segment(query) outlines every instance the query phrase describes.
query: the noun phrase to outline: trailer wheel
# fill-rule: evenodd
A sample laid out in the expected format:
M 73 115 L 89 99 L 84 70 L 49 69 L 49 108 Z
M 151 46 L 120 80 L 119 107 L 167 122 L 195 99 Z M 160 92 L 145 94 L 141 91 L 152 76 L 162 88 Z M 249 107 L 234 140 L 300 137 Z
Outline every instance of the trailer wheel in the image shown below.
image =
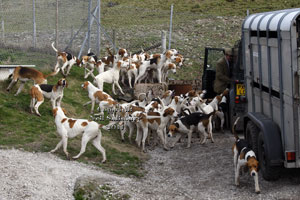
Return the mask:
M 259 128 L 251 121 L 250 120 L 247 124 L 246 131 L 246 139 L 249 144 L 251 148 L 255 153 L 257 156 L 258 154 L 258 138 Z
M 261 171 L 264 179 L 268 181 L 274 181 L 279 179 L 280 175 L 281 168 L 279 167 L 270 166 L 270 164 L 267 157 L 268 156 L 265 151 L 265 146 L 263 136 L 263 134 L 260 130 L 258 138 L 258 158 Z

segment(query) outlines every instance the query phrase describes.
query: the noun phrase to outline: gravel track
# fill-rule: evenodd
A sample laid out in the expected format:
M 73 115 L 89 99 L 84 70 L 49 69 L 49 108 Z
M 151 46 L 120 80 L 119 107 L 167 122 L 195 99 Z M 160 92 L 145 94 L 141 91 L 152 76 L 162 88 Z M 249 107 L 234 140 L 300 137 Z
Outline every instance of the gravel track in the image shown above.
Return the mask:
M 240 181 L 241 186 L 238 189 L 234 184 L 234 179 L 232 155 L 231 149 L 234 139 L 230 133 L 223 134 L 215 133 L 215 143 L 208 142 L 204 145 L 200 144 L 199 139 L 195 138 L 190 149 L 185 149 L 186 141 L 179 143 L 170 151 L 165 151 L 160 148 L 147 152 L 151 155 L 151 159 L 145 163 L 145 169 L 147 173 L 144 178 L 140 179 L 119 177 L 103 171 L 98 168 L 90 166 L 74 161 L 68 161 L 62 160 L 54 155 L 47 153 L 31 153 L 18 150 L 0 150 L 0 200 L 47 199 L 63 200 L 70 199 L 74 199 L 72 195 L 75 182 L 78 177 L 85 176 L 91 176 L 106 180 L 115 188 L 115 192 L 123 194 L 129 194 L 132 199 L 172 199 L 176 200 L 187 199 L 274 199 L 300 199 L 300 193 L 299 187 L 300 181 L 300 175 L 299 170 L 284 170 L 282 178 L 274 182 L 268 182 L 259 177 L 259 181 L 261 190 L 261 194 L 254 193 L 254 183 L 252 178 L 247 174 L 242 175 Z

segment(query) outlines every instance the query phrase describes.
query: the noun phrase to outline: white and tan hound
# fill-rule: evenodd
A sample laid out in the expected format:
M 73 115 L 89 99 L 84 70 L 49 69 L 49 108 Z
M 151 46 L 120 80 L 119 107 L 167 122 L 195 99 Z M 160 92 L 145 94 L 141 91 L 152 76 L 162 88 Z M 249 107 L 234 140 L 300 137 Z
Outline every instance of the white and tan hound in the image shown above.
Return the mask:
M 101 144 L 101 140 L 102 134 L 100 129 L 103 125 L 96 123 L 98 122 L 91 121 L 84 119 L 77 119 L 69 118 L 65 115 L 64 111 L 61 107 L 57 107 L 53 109 L 53 115 L 55 119 L 55 123 L 57 128 L 57 132 L 61 138 L 60 142 L 56 146 L 53 150 L 49 152 L 53 153 L 63 146 L 63 150 L 66 156 L 69 158 L 69 154 L 67 150 L 68 139 L 70 139 L 80 135 L 82 135 L 81 144 L 81 149 L 78 155 L 74 156 L 73 159 L 77 159 L 85 152 L 87 143 L 91 140 L 93 145 L 101 152 L 103 158 L 102 163 L 106 162 L 106 153 L 104 149 Z
M 118 103 L 108 94 L 102 91 L 98 88 L 88 81 L 87 81 L 82 84 L 82 88 L 87 90 L 88 91 L 88 95 L 91 101 L 89 101 L 83 105 L 85 106 L 91 103 L 92 105 L 91 109 L 91 113 L 95 112 L 94 111 L 94 109 L 95 103 L 99 103 L 100 113 L 102 115 L 104 115 L 104 110 L 108 108 L 114 108 Z
M 30 91 L 31 99 L 30 105 L 31 113 L 33 113 L 33 109 L 38 116 L 42 116 L 41 115 L 38 110 L 39 106 L 44 102 L 44 98 L 50 99 L 52 105 L 52 109 L 57 106 L 60 106 L 63 96 L 63 92 L 64 88 L 68 85 L 66 80 L 67 79 L 63 78 L 58 81 L 56 85 L 52 85 L 44 84 L 39 85 L 37 84 L 33 86 L 32 87 Z
M 242 139 L 239 138 L 235 130 L 236 125 L 239 119 L 239 117 L 238 117 L 235 122 L 232 128 L 232 131 L 234 135 L 236 140 L 232 148 L 234 156 L 234 161 L 235 181 L 235 186 L 239 186 L 240 182 L 239 181 L 240 171 L 242 167 L 246 166 L 250 173 L 250 177 L 251 175 L 254 179 L 255 185 L 255 192 L 260 194 L 260 190 L 258 181 L 258 177 L 259 163 L 257 160 L 255 153 L 249 146 L 249 145 L 246 140 Z
M 118 82 L 119 80 L 120 74 L 120 70 L 124 63 L 122 60 L 116 61 L 118 60 L 116 56 L 113 66 L 113 68 L 104 72 L 100 74 L 95 77 L 94 81 L 97 85 L 100 90 L 103 91 L 103 84 L 105 83 L 103 82 L 112 84 L 112 91 L 116 96 L 115 87 L 116 84 L 122 94 L 124 94 L 124 93 L 121 87 Z

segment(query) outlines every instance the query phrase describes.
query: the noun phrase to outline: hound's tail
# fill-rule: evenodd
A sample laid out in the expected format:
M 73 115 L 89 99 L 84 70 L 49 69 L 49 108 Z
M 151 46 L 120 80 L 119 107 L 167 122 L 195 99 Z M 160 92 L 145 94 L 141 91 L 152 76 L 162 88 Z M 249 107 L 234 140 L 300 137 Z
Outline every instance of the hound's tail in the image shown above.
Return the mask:
M 49 74 L 45 75 L 44 76 L 45 79 L 50 76 L 55 76 L 59 71 L 59 69 Z
M 240 118 L 239 116 L 234 123 L 232 127 L 232 132 L 234 135 L 237 141 L 239 138 L 235 129 L 236 129 L 236 125 Z
M 55 41 L 54 43 L 53 41 L 51 45 L 55 52 L 59 52 L 58 51 L 54 46 Z

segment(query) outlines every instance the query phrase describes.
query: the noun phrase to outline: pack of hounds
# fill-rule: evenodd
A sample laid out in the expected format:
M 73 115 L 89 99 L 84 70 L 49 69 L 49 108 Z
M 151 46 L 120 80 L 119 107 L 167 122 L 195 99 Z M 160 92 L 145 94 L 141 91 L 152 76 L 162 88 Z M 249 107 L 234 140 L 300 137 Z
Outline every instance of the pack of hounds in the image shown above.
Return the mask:
M 21 83 L 15 95 L 16 96 L 21 92 L 26 81 L 33 80 L 34 84 L 30 90 L 31 101 L 30 106 L 31 112 L 41 117 L 39 106 L 43 103 L 45 98 L 50 99 L 58 135 L 62 138 L 52 151 L 52 153 L 62 147 L 65 154 L 69 159 L 67 148 L 68 139 L 81 135 L 81 150 L 73 159 L 79 158 L 85 151 L 88 142 L 92 139 L 92 144 L 102 153 L 102 163 L 106 162 L 106 150 L 101 146 L 102 129 L 108 130 L 110 126 L 117 125 L 121 127 L 120 134 L 123 142 L 127 131 L 130 144 L 132 136 L 136 132 L 135 143 L 145 153 L 148 147 L 152 149 L 159 144 L 166 150 L 170 150 L 183 136 L 187 138 L 187 148 L 191 147 L 192 133 L 197 133 L 199 138 L 202 138 L 201 144 L 205 144 L 209 139 L 213 144 L 214 140 L 213 133 L 214 117 L 220 118 L 222 132 L 225 119 L 223 110 L 229 89 L 211 99 L 205 99 L 206 91 L 200 91 L 192 90 L 187 93 L 176 96 L 174 91 L 168 90 L 161 96 L 154 96 L 151 89 L 145 94 L 140 94 L 139 98 L 130 102 L 120 103 L 109 94 L 103 91 L 103 83 L 112 83 L 112 92 L 116 94 L 115 85 L 119 89 L 120 93 L 124 94 L 119 82 L 131 88 L 138 83 L 159 83 L 166 82 L 169 71 L 173 73 L 183 66 L 184 57 L 175 49 L 171 49 L 161 54 L 149 54 L 143 51 L 139 54 L 129 55 L 126 49 L 120 49 L 115 56 L 107 49 L 109 55 L 100 59 L 90 51 L 80 60 L 70 53 L 58 51 L 52 42 L 51 46 L 57 54 L 57 62 L 52 73 L 46 75 L 36 69 L 24 67 L 16 67 L 11 77 L 12 81 L 7 88 L 8 92 L 19 79 Z M 95 104 L 99 105 L 97 111 L 101 111 L 97 115 L 104 116 L 104 111 L 109 109 L 115 111 L 108 113 L 110 119 L 117 118 L 125 120 L 111 120 L 108 125 L 103 125 L 91 120 L 68 117 L 65 109 L 61 107 L 64 88 L 68 86 L 66 78 L 70 74 L 73 64 L 84 68 L 84 80 L 91 76 L 94 82 L 84 81 L 80 87 L 86 90 L 90 100 L 82 105 L 86 106 L 91 103 L 90 113 L 94 115 Z M 259 194 L 258 177 L 258 163 L 254 153 L 245 142 L 235 134 L 236 140 L 233 148 L 235 172 L 235 184 L 239 186 L 239 174 L 242 166 L 248 166 L 251 175 L 255 181 L 255 191 Z M 54 85 L 47 84 L 47 77 L 54 76 L 60 72 L 64 76 Z M 175 137 L 171 143 L 168 137 Z

